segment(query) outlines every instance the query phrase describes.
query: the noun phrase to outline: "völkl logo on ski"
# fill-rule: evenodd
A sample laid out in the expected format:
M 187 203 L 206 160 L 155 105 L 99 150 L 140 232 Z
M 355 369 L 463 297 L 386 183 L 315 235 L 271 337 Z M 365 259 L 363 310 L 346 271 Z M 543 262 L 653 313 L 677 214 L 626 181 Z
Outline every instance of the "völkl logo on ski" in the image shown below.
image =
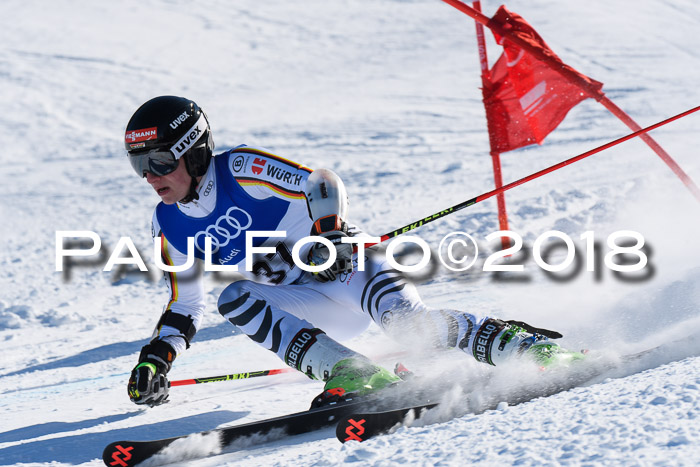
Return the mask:
M 357 421 L 351 418 L 348 421 L 349 424 L 346 429 L 346 435 L 348 436 L 344 441 L 352 441 L 350 440 L 359 441 L 363 441 L 362 436 L 365 432 L 364 423 L 367 421 L 364 419 Z M 357 432 L 354 432 L 356 428 Z
M 112 454 L 112 460 L 114 461 L 109 464 L 112 466 L 117 466 L 126 467 L 128 466 L 127 462 L 132 458 L 131 452 L 133 449 L 133 447 L 129 447 L 125 448 L 120 445 L 115 446 L 115 450 Z

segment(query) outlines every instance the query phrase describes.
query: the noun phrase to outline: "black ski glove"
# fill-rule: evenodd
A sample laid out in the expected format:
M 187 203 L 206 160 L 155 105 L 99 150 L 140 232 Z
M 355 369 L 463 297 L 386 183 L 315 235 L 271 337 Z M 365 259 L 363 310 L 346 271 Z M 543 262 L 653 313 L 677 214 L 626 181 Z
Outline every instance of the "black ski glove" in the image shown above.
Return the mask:
M 169 385 L 166 375 L 171 368 L 176 353 L 172 346 L 166 342 L 159 340 L 155 340 L 142 348 L 138 363 L 132 371 L 128 386 L 128 393 L 132 402 L 141 405 L 156 406 L 167 402 Z
M 320 234 L 320 236 L 326 238 L 332 243 L 336 250 L 336 260 L 332 265 L 323 271 L 313 273 L 314 278 L 321 282 L 326 282 L 335 280 L 338 274 L 350 274 L 353 270 L 352 256 L 353 254 L 353 244 L 341 243 L 341 238 L 349 236 L 341 231 L 332 231 Z M 313 245 L 309 254 L 309 258 L 312 265 L 320 265 L 325 263 L 331 255 L 327 246 L 319 242 Z

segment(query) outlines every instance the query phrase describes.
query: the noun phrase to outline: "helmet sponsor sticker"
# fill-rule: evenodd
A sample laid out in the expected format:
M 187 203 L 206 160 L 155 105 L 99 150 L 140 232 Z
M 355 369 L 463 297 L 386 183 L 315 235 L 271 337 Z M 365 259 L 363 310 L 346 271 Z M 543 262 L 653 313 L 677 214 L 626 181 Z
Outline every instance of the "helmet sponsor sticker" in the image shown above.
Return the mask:
M 171 151 L 175 154 L 176 158 L 179 158 L 195 145 L 195 144 L 208 128 L 208 124 L 203 113 L 202 113 L 196 123 L 185 133 L 183 137 L 172 146 Z
M 125 141 L 128 143 L 134 143 L 146 141 L 153 140 L 157 139 L 157 127 L 151 127 L 151 128 L 127 131 L 125 135 Z
M 174 120 L 170 123 L 170 128 L 175 129 L 188 118 L 191 116 L 186 112 L 188 111 L 185 111 L 181 114 Z

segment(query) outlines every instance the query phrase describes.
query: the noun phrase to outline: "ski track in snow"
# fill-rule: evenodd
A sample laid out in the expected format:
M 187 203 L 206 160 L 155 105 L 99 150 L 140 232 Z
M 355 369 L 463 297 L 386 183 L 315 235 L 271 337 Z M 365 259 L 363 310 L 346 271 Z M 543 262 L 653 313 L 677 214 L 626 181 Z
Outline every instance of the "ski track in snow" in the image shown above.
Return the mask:
M 101 271 L 99 260 L 83 264 L 65 275 L 55 271 L 55 230 L 94 230 L 109 253 L 121 236 L 131 236 L 148 265 L 153 264 L 148 223 L 158 198 L 125 162 L 121 134 L 133 110 L 152 96 L 171 93 L 191 97 L 207 111 L 219 150 L 243 143 L 262 147 L 311 167 L 327 167 L 342 175 L 351 198 L 351 219 L 373 234 L 381 234 L 493 189 L 473 21 L 438 0 L 349 0 L 344 2 L 164 1 L 116 2 L 6 0 L 0 20 L 0 92 L 4 106 L 0 115 L 1 161 L 0 248 L 0 465 L 101 465 L 102 447 L 115 440 L 175 436 L 304 410 L 322 386 L 297 374 L 172 389 L 171 403 L 151 410 L 133 406 L 125 394 L 128 374 L 151 333 L 167 294 L 156 273 L 119 276 Z M 614 357 L 699 332 L 700 277 L 699 206 L 677 179 L 642 142 L 630 141 L 506 193 L 510 224 L 530 247 L 540 234 L 556 228 L 573 237 L 583 258 L 582 232 L 593 230 L 604 249 L 607 235 L 620 229 L 641 231 L 650 247 L 650 278 L 625 283 L 599 264 L 600 279 L 583 270 L 567 281 L 554 282 L 525 258 L 526 271 L 502 282 L 478 270 L 490 249 L 483 237 L 498 229 L 495 200 L 489 200 L 415 231 L 435 249 L 443 235 L 460 229 L 483 241 L 479 263 L 468 273 L 452 273 L 441 267 L 418 287 L 426 303 L 523 320 L 564 332 L 566 347 L 608 351 Z M 184 461 L 179 465 L 465 465 L 695 465 L 700 443 L 700 360 L 697 345 L 686 345 L 584 387 L 532 402 L 423 426 L 419 423 L 362 444 L 339 445 L 330 430 L 230 449 L 208 458 Z M 695 46 L 700 6 L 689 0 L 578 3 L 516 0 L 506 6 L 524 17 L 566 63 L 604 84 L 604 92 L 643 127 L 700 104 L 700 54 Z M 170 376 L 177 379 L 281 367 L 281 361 L 234 331 L 215 311 L 216 298 L 227 282 L 207 278 L 209 311 L 191 349 L 179 358 Z M 576 107 L 543 144 L 502 155 L 504 179 L 507 183 L 629 133 L 628 129 L 591 99 Z M 693 115 L 651 133 L 693 179 L 700 182 L 700 115 Z M 403 362 L 417 372 L 450 371 L 476 384 L 489 372 L 512 385 L 525 375 L 483 367 L 454 351 L 439 364 L 424 355 L 406 355 Z M 375 327 L 347 344 L 390 366 L 397 359 L 384 357 L 401 349 Z M 165 457 L 175 462 L 194 452 L 217 451 L 205 440 L 188 438 Z M 482 7 L 490 16 L 499 4 L 486 2 Z M 489 36 L 490 62 L 498 56 Z

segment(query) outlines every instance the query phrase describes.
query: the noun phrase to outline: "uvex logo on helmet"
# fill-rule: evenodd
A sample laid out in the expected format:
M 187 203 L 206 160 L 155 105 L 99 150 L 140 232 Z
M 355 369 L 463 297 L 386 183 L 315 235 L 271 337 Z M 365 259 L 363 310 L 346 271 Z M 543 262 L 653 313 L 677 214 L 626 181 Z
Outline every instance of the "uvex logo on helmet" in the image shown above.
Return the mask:
M 193 147 L 196 142 L 207 128 L 207 121 L 202 113 L 196 123 L 187 131 L 183 137 L 172 146 L 171 150 L 175 155 L 178 158 L 185 154 L 189 149 Z
M 188 111 L 185 111 L 181 114 L 174 120 L 170 123 L 170 128 L 175 129 L 182 123 L 190 116 L 187 112 Z
M 127 131 L 125 135 L 125 141 L 128 143 L 134 143 L 151 140 L 157 139 L 157 127 L 150 127 L 152 128 L 141 129 L 137 130 Z

